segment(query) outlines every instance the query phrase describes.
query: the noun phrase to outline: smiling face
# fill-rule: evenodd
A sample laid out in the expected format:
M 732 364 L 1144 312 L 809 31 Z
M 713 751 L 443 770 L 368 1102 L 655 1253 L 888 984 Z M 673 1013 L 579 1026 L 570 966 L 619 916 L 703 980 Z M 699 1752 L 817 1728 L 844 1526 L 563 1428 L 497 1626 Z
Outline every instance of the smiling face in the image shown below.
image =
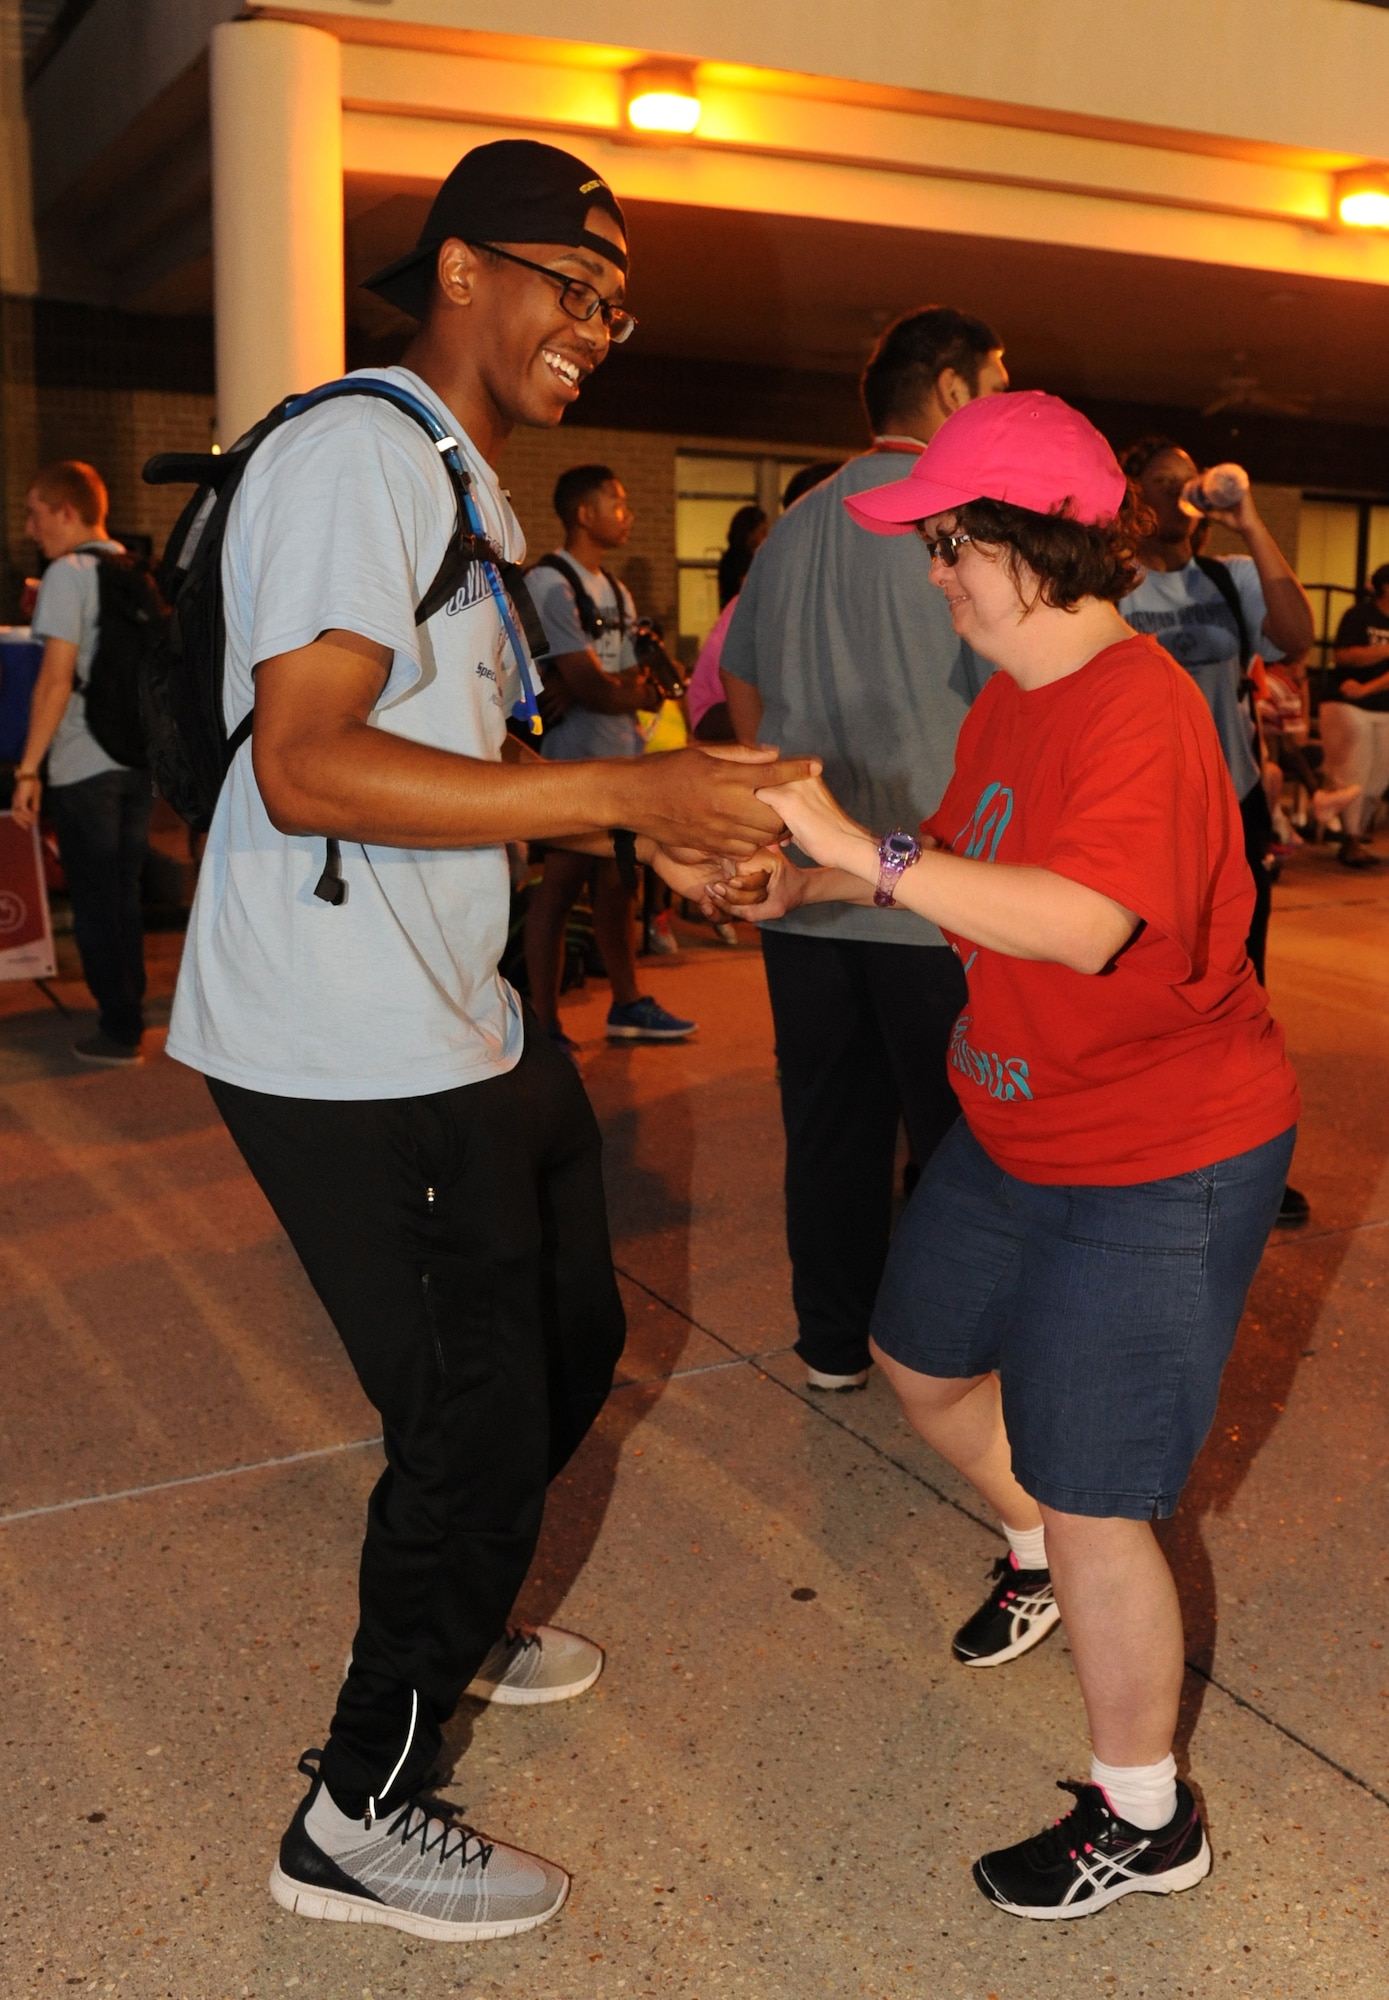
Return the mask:
M 451 239 L 439 250 L 438 291 L 429 326 L 430 336 L 452 325 L 467 345 L 470 365 L 501 426 L 554 427 L 579 395 L 583 383 L 606 357 L 611 342 L 600 313 L 586 321 L 576 320 L 561 307 L 561 286 L 544 275 Z M 605 300 L 622 301 L 626 281 L 617 265 L 586 246 L 499 243 L 498 247 L 569 278 L 591 285 Z M 592 209 L 585 228 L 625 249 L 620 229 L 604 209 Z
M 946 598 L 955 631 L 989 659 L 998 659 L 998 645 L 1017 630 L 1027 610 L 1003 548 L 971 541 L 959 545 L 953 567 L 937 556 L 931 559 L 931 580 Z M 955 533 L 955 513 L 944 513 L 920 524 L 918 531 L 925 541 Z

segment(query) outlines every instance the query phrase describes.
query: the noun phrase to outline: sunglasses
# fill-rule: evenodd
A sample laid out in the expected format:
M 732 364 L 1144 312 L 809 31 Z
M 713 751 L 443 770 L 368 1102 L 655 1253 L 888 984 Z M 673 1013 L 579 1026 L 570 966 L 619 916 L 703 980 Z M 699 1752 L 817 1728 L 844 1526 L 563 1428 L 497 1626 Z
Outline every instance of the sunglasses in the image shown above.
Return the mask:
M 629 338 L 637 323 L 635 316 L 618 302 L 605 298 L 590 284 L 490 244 L 474 246 L 484 248 L 493 255 L 549 278 L 560 286 L 559 305 L 568 316 L 582 324 L 599 314 L 613 344 L 621 344 Z
M 959 561 L 958 552 L 961 546 L 973 542 L 975 538 L 967 533 L 954 533 L 933 538 L 924 534 L 924 524 L 916 524 L 916 532 L 922 540 L 931 561 L 939 561 L 952 569 Z

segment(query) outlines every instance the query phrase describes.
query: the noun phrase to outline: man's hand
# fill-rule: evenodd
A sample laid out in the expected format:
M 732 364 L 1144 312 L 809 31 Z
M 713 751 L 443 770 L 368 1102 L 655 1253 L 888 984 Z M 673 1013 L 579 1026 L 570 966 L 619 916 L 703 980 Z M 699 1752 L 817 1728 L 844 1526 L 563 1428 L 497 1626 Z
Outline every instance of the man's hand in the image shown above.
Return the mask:
M 723 882 L 711 885 L 711 898 L 727 914 L 737 913 L 757 923 L 776 920 L 802 904 L 812 871 L 801 869 L 791 862 L 781 847 L 774 845 L 760 849 Z
M 677 895 L 698 905 L 706 916 L 720 920 L 727 912 L 713 900 L 718 885 L 724 882 L 734 864 L 712 856 L 697 856 L 693 859 L 678 860 L 670 851 L 652 843 L 649 856 L 639 855 Z M 693 851 L 681 850 L 687 855 Z
M 14 781 L 12 800 L 10 810 L 16 824 L 26 830 L 38 822 L 43 785 L 37 776 L 16 777 Z
M 1343 680 L 1336 691 L 1336 698 L 1354 701 L 1362 699 L 1367 691 L 1367 684 L 1354 680 Z
M 777 810 L 757 797 L 758 789 L 817 778 L 822 767 L 818 759 L 808 758 L 781 761 L 771 745 L 753 749 L 733 745 L 696 747 L 632 760 L 632 801 L 627 822 L 668 850 L 697 849 L 706 854 L 743 858 L 780 837 L 784 829 Z

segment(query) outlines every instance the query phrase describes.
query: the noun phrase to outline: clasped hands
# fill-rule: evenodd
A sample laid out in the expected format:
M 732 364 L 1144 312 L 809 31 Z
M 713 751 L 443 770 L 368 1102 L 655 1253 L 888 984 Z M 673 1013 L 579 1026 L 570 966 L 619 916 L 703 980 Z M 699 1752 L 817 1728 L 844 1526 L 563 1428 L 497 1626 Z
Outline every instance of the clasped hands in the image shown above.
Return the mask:
M 817 772 L 783 785 L 757 789 L 756 798 L 779 815 L 784 832 L 751 855 L 734 859 L 682 849 L 660 849 L 652 862 L 677 893 L 697 902 L 705 915 L 718 920 L 737 914 L 758 922 L 775 920 L 802 904 L 815 871 L 796 866 L 784 850 L 790 841 L 822 868 L 840 870 L 873 884 L 878 874 L 878 839 L 844 812 Z

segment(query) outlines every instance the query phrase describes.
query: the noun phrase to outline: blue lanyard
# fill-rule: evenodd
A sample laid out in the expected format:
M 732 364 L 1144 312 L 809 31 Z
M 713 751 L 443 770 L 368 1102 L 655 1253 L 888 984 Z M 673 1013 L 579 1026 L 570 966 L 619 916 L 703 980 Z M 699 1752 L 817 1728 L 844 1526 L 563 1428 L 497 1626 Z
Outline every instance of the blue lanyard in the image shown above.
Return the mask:
M 464 523 L 476 539 L 487 542 L 484 524 L 471 492 L 471 478 L 463 463 L 458 440 L 440 424 L 432 410 L 410 391 L 378 377 L 351 377 L 327 383 L 290 401 L 285 416 L 292 419 L 322 402 L 353 394 L 362 394 L 389 401 L 426 430 L 450 473 Z M 496 563 L 483 559 L 483 569 L 517 668 L 521 691 L 511 715 L 527 723 L 533 735 L 540 735 L 543 727 L 537 703 L 535 671 L 531 656 L 517 625 Z

